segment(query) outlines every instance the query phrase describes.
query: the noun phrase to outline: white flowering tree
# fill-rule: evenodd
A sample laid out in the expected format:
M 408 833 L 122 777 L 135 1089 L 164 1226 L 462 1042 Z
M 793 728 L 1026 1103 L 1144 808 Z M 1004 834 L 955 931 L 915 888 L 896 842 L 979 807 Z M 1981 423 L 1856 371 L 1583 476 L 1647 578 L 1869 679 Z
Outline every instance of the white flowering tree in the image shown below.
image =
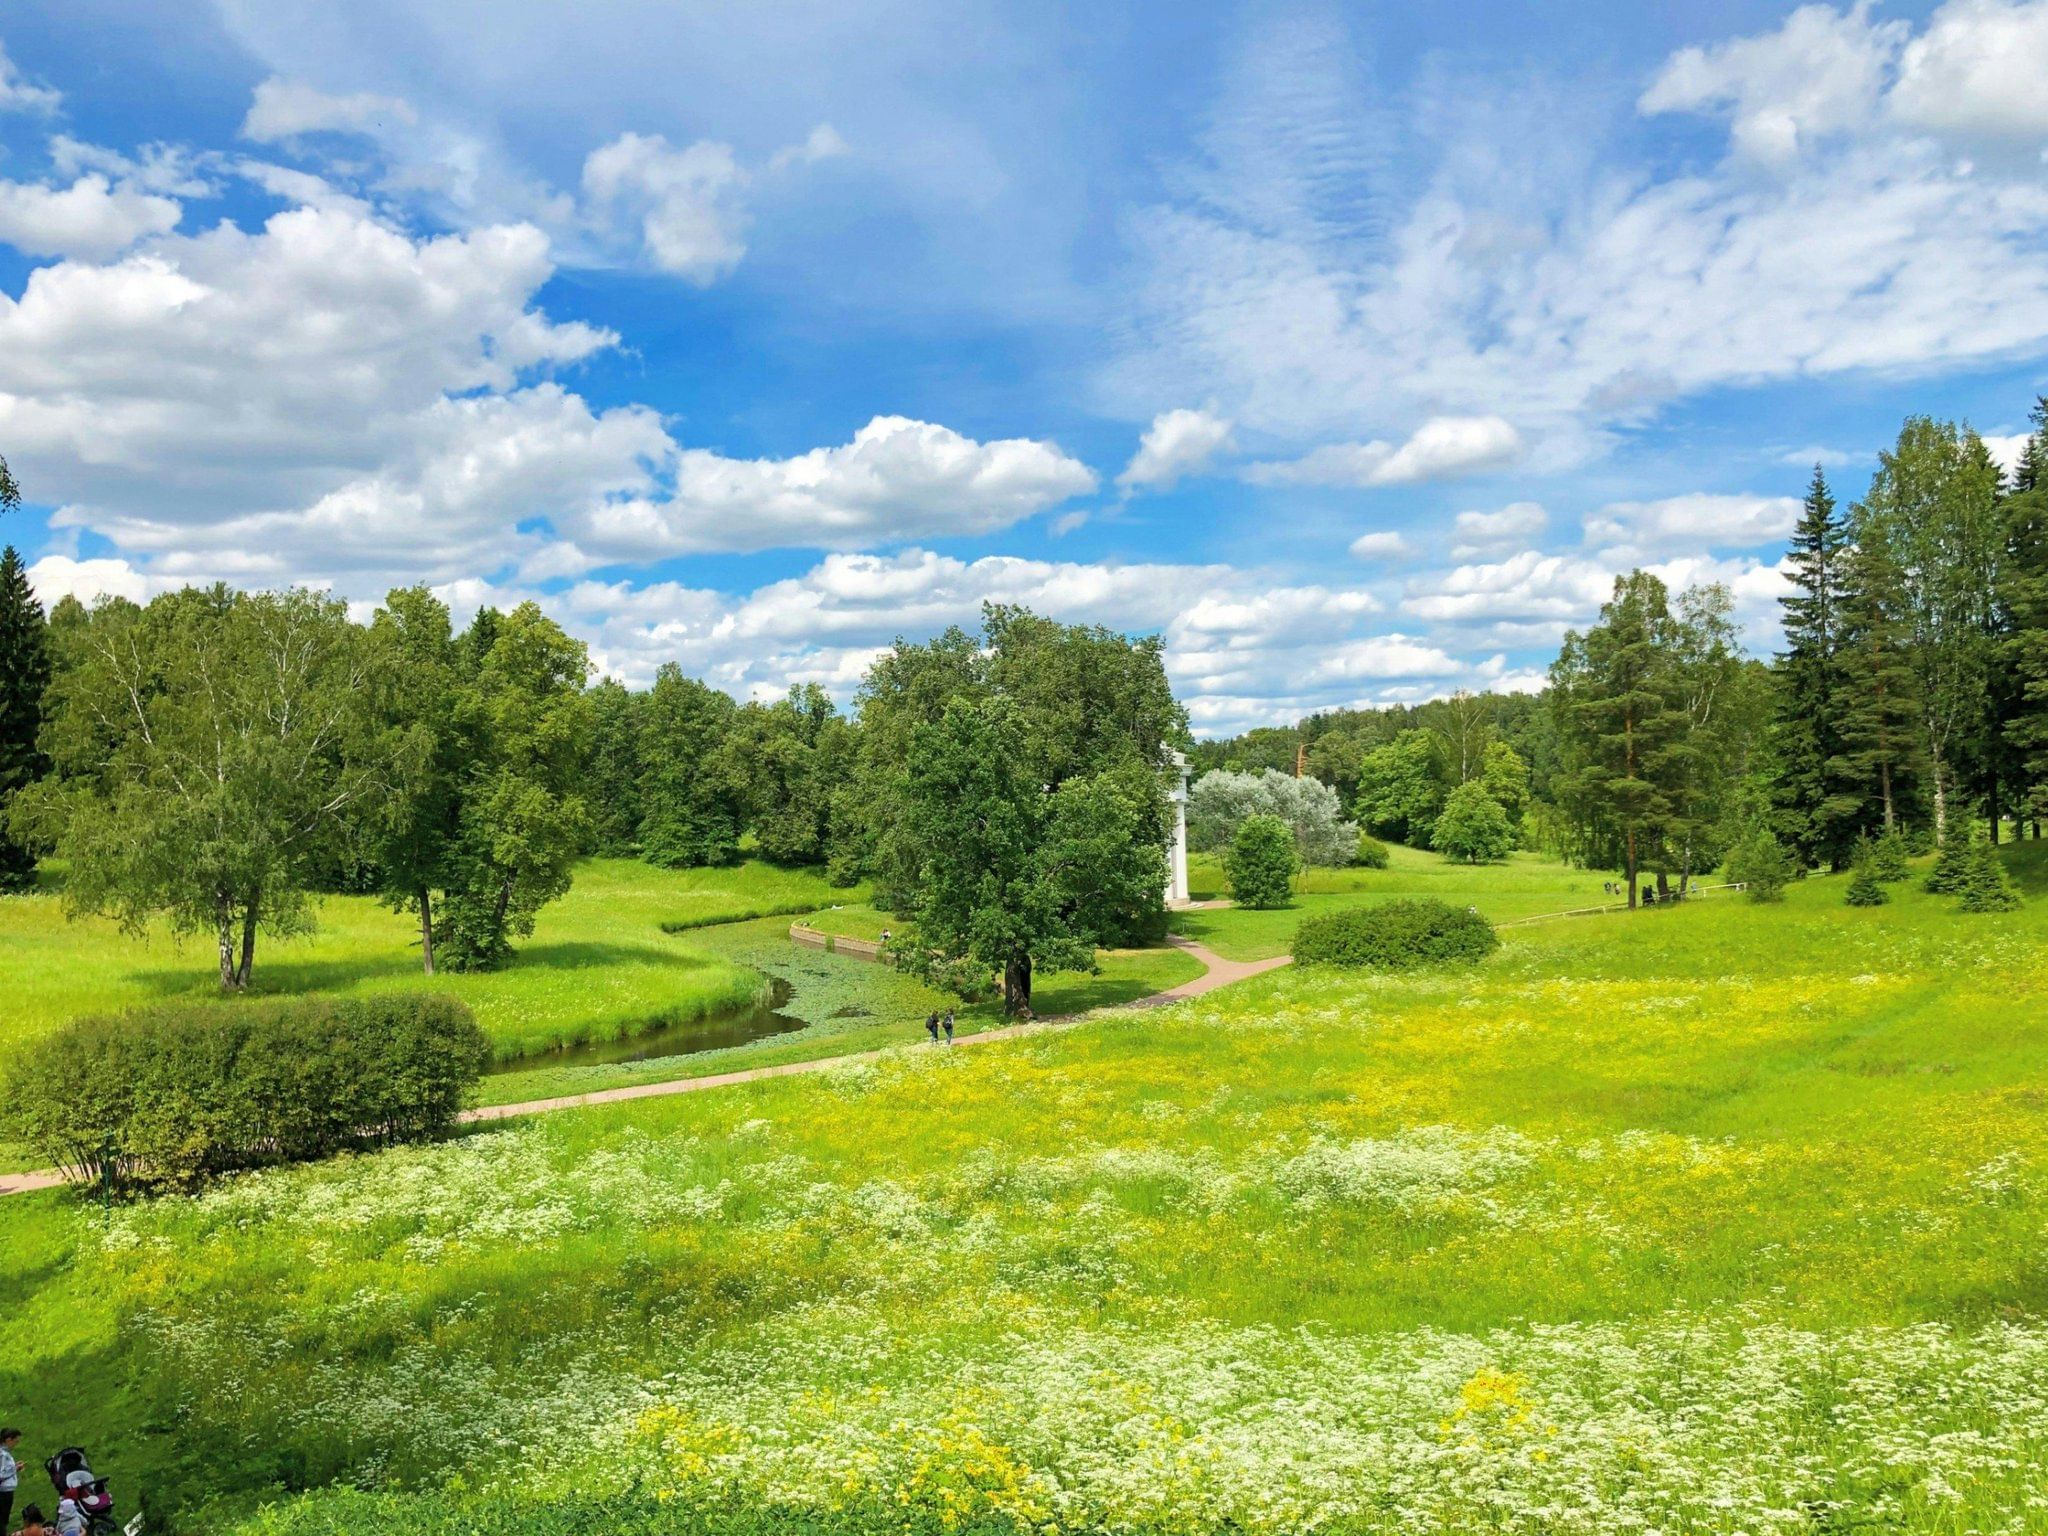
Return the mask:
M 1250 815 L 1271 815 L 1290 823 L 1302 860 L 1309 865 L 1338 866 L 1354 862 L 1359 828 L 1343 819 L 1340 800 L 1335 791 L 1314 777 L 1297 777 L 1271 770 L 1251 774 L 1219 770 L 1203 775 L 1191 788 L 1188 813 L 1189 847 L 1195 851 L 1218 852 L 1229 846 L 1239 827 Z

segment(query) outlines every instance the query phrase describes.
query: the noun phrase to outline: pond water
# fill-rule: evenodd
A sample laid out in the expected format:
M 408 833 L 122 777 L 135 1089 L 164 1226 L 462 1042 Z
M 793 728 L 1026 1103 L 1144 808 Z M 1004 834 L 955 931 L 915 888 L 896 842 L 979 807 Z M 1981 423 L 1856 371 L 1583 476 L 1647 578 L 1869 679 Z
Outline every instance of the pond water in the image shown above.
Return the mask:
M 793 989 L 783 980 L 771 978 L 771 997 L 766 1004 L 677 1024 L 666 1025 L 622 1039 L 589 1043 L 493 1062 L 486 1075 L 533 1070 L 542 1067 L 600 1065 L 636 1062 L 732 1047 L 805 1028 L 804 1021 L 779 1011 L 790 999 Z

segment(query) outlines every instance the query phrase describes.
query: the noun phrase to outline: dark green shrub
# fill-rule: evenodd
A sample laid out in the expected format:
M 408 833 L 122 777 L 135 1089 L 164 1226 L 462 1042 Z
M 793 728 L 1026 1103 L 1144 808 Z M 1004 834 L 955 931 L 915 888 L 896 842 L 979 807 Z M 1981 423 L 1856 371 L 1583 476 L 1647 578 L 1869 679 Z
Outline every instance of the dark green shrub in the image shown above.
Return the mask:
M 1261 910 L 1286 906 L 1291 894 L 1291 884 L 1300 862 L 1292 827 L 1279 817 L 1264 815 L 1249 816 L 1239 825 L 1224 860 L 1234 900 L 1241 906 Z
M 1491 924 L 1474 911 L 1433 899 L 1404 899 L 1373 906 L 1347 909 L 1310 918 L 1300 925 L 1293 945 L 1296 963 L 1394 970 L 1479 961 L 1498 947 L 1499 940 Z
M 208 1177 L 236 1169 L 324 1157 L 349 1147 L 422 1139 L 448 1130 L 488 1056 L 488 1043 L 464 1004 L 443 995 L 396 994 L 388 996 L 159 1006 L 111 1017 L 78 1019 L 16 1057 L 0 1096 L 0 1109 L 18 1136 L 62 1168 L 95 1180 L 104 1172 L 142 1188 L 189 1188 Z
M 1354 863 L 1359 866 L 1372 869 L 1384 869 L 1388 867 L 1390 856 L 1386 845 L 1369 833 L 1361 832 L 1358 836 L 1354 858 Z

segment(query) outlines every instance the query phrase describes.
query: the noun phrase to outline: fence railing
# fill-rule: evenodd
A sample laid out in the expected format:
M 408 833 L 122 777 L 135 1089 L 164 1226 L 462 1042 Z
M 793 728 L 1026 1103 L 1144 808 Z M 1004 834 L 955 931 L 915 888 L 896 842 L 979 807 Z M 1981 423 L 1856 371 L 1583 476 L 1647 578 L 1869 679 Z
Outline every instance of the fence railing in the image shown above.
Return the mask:
M 1494 924 L 1497 929 L 1511 928 L 1567 918 L 1606 914 L 1631 910 L 1625 899 L 1592 906 L 1532 915 Z M 1691 886 L 1682 897 L 1646 904 L 1649 910 L 1678 905 L 1710 893 L 1746 890 L 1746 882 L 1722 882 L 1716 884 Z
M 804 924 L 798 923 L 791 926 L 788 937 L 798 944 L 849 957 L 877 963 L 885 963 L 884 946 L 879 942 L 838 935 L 828 934 Z

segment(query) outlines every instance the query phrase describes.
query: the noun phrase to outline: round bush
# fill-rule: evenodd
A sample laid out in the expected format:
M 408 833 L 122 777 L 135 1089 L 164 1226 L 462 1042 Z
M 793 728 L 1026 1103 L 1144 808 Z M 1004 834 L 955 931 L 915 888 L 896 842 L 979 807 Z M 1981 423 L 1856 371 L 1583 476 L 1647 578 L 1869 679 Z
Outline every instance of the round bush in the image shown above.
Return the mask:
M 1287 822 L 1275 816 L 1257 815 L 1247 817 L 1239 826 L 1224 860 L 1234 900 L 1242 907 L 1261 909 L 1283 907 L 1291 896 L 1291 883 L 1300 863 L 1293 830 Z
M 1386 845 L 1368 833 L 1361 832 L 1357 840 L 1354 862 L 1357 866 L 1372 869 L 1384 869 L 1388 867 L 1390 856 Z
M 1296 963 L 1401 971 L 1426 966 L 1477 963 L 1500 945 L 1493 926 L 1476 912 L 1433 899 L 1406 899 L 1316 916 L 1303 922 L 1295 935 L 1294 956 Z

